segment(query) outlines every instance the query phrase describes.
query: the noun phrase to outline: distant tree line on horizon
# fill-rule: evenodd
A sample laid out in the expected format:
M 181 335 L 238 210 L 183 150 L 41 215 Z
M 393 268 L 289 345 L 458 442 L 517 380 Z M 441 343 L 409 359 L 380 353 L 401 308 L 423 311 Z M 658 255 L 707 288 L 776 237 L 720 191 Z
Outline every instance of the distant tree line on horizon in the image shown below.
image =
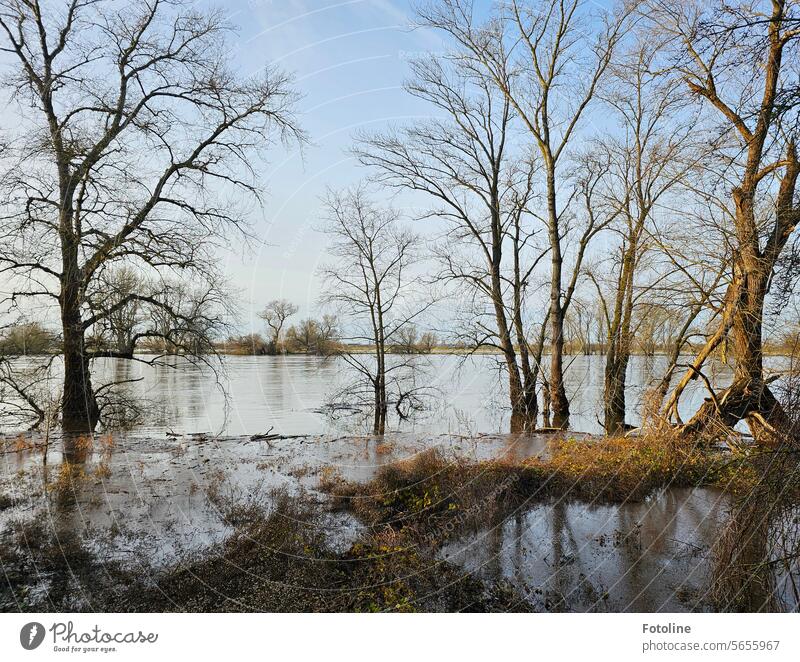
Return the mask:
M 338 323 L 334 316 L 324 315 L 321 320 L 307 318 L 295 325 L 289 325 L 276 344 L 268 334 L 255 333 L 232 336 L 212 342 L 217 351 L 230 354 L 264 356 L 287 354 L 335 355 L 342 347 L 338 334 Z M 62 346 L 57 332 L 38 322 L 27 322 L 12 325 L 0 331 L 0 356 L 17 357 L 57 354 L 61 352 Z M 415 326 L 403 328 L 396 344 L 392 345 L 391 351 L 399 354 L 464 353 L 475 348 L 462 341 L 447 341 L 431 331 L 419 332 Z M 604 355 L 608 348 L 600 328 L 587 327 L 566 333 L 565 350 L 566 355 Z M 675 347 L 676 337 L 669 335 L 670 325 L 665 324 L 638 335 L 632 354 L 650 356 L 669 353 Z M 793 356 L 800 348 L 800 324 L 778 334 L 765 342 L 765 352 L 778 355 Z M 144 343 L 139 346 L 142 353 L 154 353 L 181 354 L 178 347 L 165 347 L 163 340 L 152 344 Z M 92 338 L 92 345 L 110 350 L 115 346 L 112 339 Z M 688 353 L 693 345 L 689 343 L 684 347 Z

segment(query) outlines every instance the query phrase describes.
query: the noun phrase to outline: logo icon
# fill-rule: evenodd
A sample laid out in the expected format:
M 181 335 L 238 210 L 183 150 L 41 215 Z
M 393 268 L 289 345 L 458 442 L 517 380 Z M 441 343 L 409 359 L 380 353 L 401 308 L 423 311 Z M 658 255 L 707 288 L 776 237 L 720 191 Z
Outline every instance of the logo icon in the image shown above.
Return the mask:
M 44 640 L 45 632 L 43 625 L 37 622 L 32 622 L 23 626 L 20 632 L 20 642 L 23 648 L 27 650 L 35 650 L 42 642 Z

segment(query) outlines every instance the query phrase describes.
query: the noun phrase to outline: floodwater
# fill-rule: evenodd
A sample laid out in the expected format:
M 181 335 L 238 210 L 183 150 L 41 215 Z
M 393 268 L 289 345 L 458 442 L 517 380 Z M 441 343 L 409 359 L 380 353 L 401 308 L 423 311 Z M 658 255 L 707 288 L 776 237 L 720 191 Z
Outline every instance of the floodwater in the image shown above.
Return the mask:
M 244 437 L 208 437 L 189 435 L 177 438 L 116 437 L 113 443 L 98 435 L 93 446 L 70 451 L 69 460 L 80 465 L 80 474 L 66 484 L 60 479 L 65 453 L 59 442 L 49 450 L 46 464 L 40 452 L 8 452 L 0 456 L 0 491 L 12 505 L 0 511 L 0 530 L 37 515 L 57 531 L 79 531 L 99 557 L 124 561 L 143 573 L 180 560 L 185 554 L 203 550 L 227 537 L 234 530 L 219 506 L 221 500 L 265 503 L 274 488 L 317 496 L 324 517 L 308 525 L 322 528 L 332 546 L 346 551 L 363 528 L 353 515 L 329 512 L 317 487 L 326 471 L 354 480 L 368 481 L 382 465 L 406 459 L 434 446 L 447 455 L 476 459 L 499 458 L 519 460 L 546 452 L 547 435 L 488 435 L 475 436 L 400 434 L 383 438 L 314 436 L 265 442 Z M 647 502 L 612 505 L 592 505 L 565 499 L 531 504 L 498 525 L 479 530 L 443 547 L 442 555 L 480 577 L 510 580 L 535 607 L 547 611 L 687 611 L 701 607 L 709 569 L 708 551 L 716 537 L 725 510 L 726 498 L 714 489 L 668 490 Z M 17 610 L 17 597 L 0 591 L 0 610 Z
M 367 482 L 385 464 L 407 459 L 427 449 L 437 448 L 447 455 L 479 460 L 502 457 L 511 460 L 521 460 L 544 452 L 547 436 L 487 435 L 469 439 L 457 436 L 425 436 L 401 434 L 382 438 L 313 436 L 265 441 L 239 437 L 203 437 L 192 435 L 178 438 L 116 437 L 110 446 L 107 437 L 97 436 L 91 447 L 64 449 L 61 441 L 52 443 L 45 463 L 41 452 L 0 452 L 0 492 L 15 505 L 0 512 L 0 527 L 16 518 L 43 509 L 62 526 L 93 531 L 115 530 L 121 550 L 133 540 L 149 537 L 152 553 L 169 562 L 179 550 L 200 549 L 223 538 L 230 530 L 209 492 L 238 501 L 269 500 L 272 490 L 281 489 L 293 493 L 315 491 L 324 471 L 351 480 Z M 66 484 L 58 479 L 65 459 L 80 468 L 78 478 Z
M 341 361 L 316 357 L 225 357 L 222 371 L 195 368 L 178 359 L 173 367 L 109 361 L 96 366 L 95 386 L 107 381 L 134 380 L 127 387 L 146 402 L 146 422 L 114 435 L 99 434 L 80 448 L 64 447 L 65 440 L 55 439 L 46 454 L 6 444 L 0 451 L 0 534 L 38 516 L 50 528 L 83 534 L 101 558 L 116 558 L 146 569 L 173 562 L 225 539 L 233 531 L 219 501 L 264 502 L 276 487 L 318 498 L 323 517 L 312 525 L 325 527 L 331 545 L 346 550 L 363 527 L 353 515 L 331 512 L 318 488 L 321 477 L 334 473 L 351 480 L 368 481 L 379 467 L 436 447 L 447 455 L 473 459 L 505 458 L 519 460 L 546 452 L 547 435 L 509 435 L 504 383 L 495 356 L 460 357 L 436 355 L 420 358 L 432 397 L 422 415 L 400 424 L 382 439 L 366 435 L 368 417 L 351 410 L 325 411 L 325 404 L 352 376 Z M 597 505 L 564 498 L 530 504 L 502 522 L 470 533 L 444 547 L 440 553 L 472 574 L 513 583 L 532 605 L 543 610 L 608 611 L 684 611 L 703 608 L 710 566 L 709 549 L 716 539 L 728 510 L 726 496 L 711 489 L 670 489 L 645 502 Z M 599 432 L 597 416 L 601 403 L 603 356 L 572 357 L 567 375 L 574 431 Z M 628 399 L 634 425 L 643 393 L 660 375 L 663 358 L 635 357 L 630 365 Z M 701 385 L 688 390 L 683 412 L 688 415 L 705 397 Z M 16 610 L 18 598 L 0 590 L 0 610 Z M 249 437 L 269 430 L 291 438 L 263 440 Z M 708 375 L 722 385 L 730 375 L 723 366 Z M 64 467 L 79 468 L 63 481 Z
M 723 493 L 712 489 L 670 489 L 645 502 L 616 505 L 598 505 L 566 500 L 537 504 L 493 527 L 479 531 L 445 547 L 443 556 L 488 579 L 510 581 L 535 605 L 546 611 L 674 612 L 704 609 L 709 577 L 709 549 L 723 524 L 727 499 Z
M 172 358 L 170 366 L 108 359 L 95 363 L 94 385 L 131 380 L 124 387 L 146 405 L 142 420 L 131 431 L 139 434 L 162 435 L 166 432 L 250 435 L 271 431 L 281 434 L 361 434 L 370 431 L 367 409 L 343 408 L 332 411 L 325 407 L 345 385 L 353 381 L 354 371 L 340 359 L 300 355 L 287 356 L 225 356 L 215 369 L 190 365 L 184 359 Z M 467 434 L 508 432 L 509 417 L 506 382 L 497 355 L 478 355 L 467 358 L 453 355 L 416 356 L 420 370 L 416 384 L 425 388 L 424 410 L 406 422 L 390 416 L 392 430 L 422 434 Z M 598 418 L 602 409 L 604 356 L 567 356 L 566 384 L 571 408 L 571 429 L 596 434 L 602 431 Z M 642 396 L 661 376 L 666 358 L 634 356 L 629 367 L 627 396 L 630 424 L 638 424 Z M 690 415 L 707 395 L 699 382 L 691 383 L 682 400 L 681 414 Z M 711 365 L 705 373 L 712 381 L 724 385 L 731 375 L 727 366 Z M 52 388 L 60 389 L 59 376 L 54 374 Z
M 40 452 L 7 452 L 0 456 L 0 490 L 13 505 L 0 512 L 0 529 L 37 514 L 58 530 L 80 531 L 100 557 L 124 560 L 145 572 L 223 540 L 234 529 L 219 508 L 220 497 L 240 502 L 265 501 L 274 488 L 315 495 L 324 505 L 324 496 L 316 490 L 321 476 L 330 471 L 351 480 L 368 481 L 382 465 L 405 459 L 434 446 L 447 455 L 476 459 L 501 458 L 519 460 L 546 452 L 547 436 L 489 435 L 476 436 L 400 434 L 382 438 L 313 436 L 264 442 L 243 437 L 205 437 L 192 435 L 176 438 L 117 437 L 112 444 L 99 435 L 92 446 L 66 451 L 58 441 L 49 450 L 46 464 Z M 485 528 L 443 547 L 442 556 L 483 577 L 513 581 L 531 603 L 544 610 L 685 611 L 700 599 L 708 572 L 708 552 L 723 518 L 725 498 L 713 489 L 669 490 L 647 502 L 595 506 L 566 499 L 534 504 L 496 526 Z M 323 506 L 324 518 L 308 525 L 322 527 L 332 546 L 346 551 L 361 531 L 361 524 L 352 515 L 328 512 Z M 58 478 L 65 458 L 80 466 L 80 474 L 64 485 Z M 14 609 L 13 596 L 5 595 L 0 609 Z

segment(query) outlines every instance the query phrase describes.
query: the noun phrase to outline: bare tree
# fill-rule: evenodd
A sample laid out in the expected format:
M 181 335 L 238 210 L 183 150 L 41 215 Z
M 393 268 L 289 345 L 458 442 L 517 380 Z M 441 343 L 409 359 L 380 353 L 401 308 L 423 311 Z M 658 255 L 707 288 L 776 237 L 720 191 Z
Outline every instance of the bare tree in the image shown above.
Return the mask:
M 566 428 L 569 418 L 569 405 L 564 384 L 564 320 L 571 300 L 565 295 L 563 272 L 568 201 L 559 201 L 565 178 L 561 167 L 580 121 L 593 99 L 627 25 L 629 11 L 612 14 L 605 22 L 588 20 L 585 3 L 580 0 L 551 0 L 533 3 L 522 0 L 512 0 L 482 24 L 476 17 L 470 0 L 441 0 L 421 12 L 423 24 L 441 29 L 453 37 L 465 49 L 465 56 L 473 67 L 486 72 L 511 105 L 532 137 L 541 157 L 545 180 L 546 218 L 551 264 L 549 322 L 551 326 L 549 391 L 552 404 L 553 425 Z M 604 27 L 593 34 L 592 26 L 601 23 Z M 574 273 L 580 272 L 577 264 Z
M 437 345 L 438 339 L 435 333 L 431 331 L 425 331 L 420 336 L 416 345 L 418 353 L 429 354 L 431 353 Z
M 418 351 L 419 335 L 417 328 L 413 325 L 407 325 L 398 330 L 396 339 L 391 348 L 393 352 L 404 354 L 413 354 Z
M 421 217 L 440 219 L 447 223 L 447 232 L 434 250 L 441 268 L 436 280 L 452 283 L 465 298 L 470 318 L 461 324 L 470 335 L 466 340 L 473 348 L 492 347 L 500 351 L 508 377 L 512 432 L 536 428 L 538 405 L 536 388 L 540 362 L 530 355 L 525 305 L 533 271 L 546 252 L 536 243 L 537 223 L 530 212 L 536 166 L 528 150 L 514 150 L 511 145 L 513 114 L 510 102 L 498 92 L 490 78 L 474 70 L 456 51 L 451 58 L 432 57 L 412 63 L 414 78 L 406 86 L 410 93 L 426 101 L 446 115 L 444 119 L 420 123 L 383 134 L 362 137 L 356 152 L 362 164 L 373 167 L 378 181 L 391 187 L 424 192 L 434 203 Z
M 0 355 L 0 419 L 6 426 L 17 426 L 24 425 L 32 429 L 37 429 L 44 423 L 50 423 L 57 413 L 59 407 L 53 402 L 51 384 L 51 366 L 55 355 L 33 362 L 26 361 L 20 365 L 19 357 Z
M 710 398 L 685 426 L 685 431 L 702 432 L 731 427 L 744 418 L 757 440 L 770 439 L 776 430 L 788 429 L 785 414 L 769 387 L 764 374 L 762 336 L 765 300 L 800 216 L 795 189 L 800 169 L 796 145 L 798 120 L 797 47 L 800 36 L 800 8 L 795 1 L 777 0 L 766 2 L 692 2 L 676 4 L 653 0 L 647 7 L 659 33 L 670 37 L 677 57 L 676 73 L 684 80 L 692 97 L 715 112 L 720 121 L 720 139 L 715 142 L 716 154 L 731 184 L 727 239 L 732 252 L 732 272 L 714 329 L 671 395 L 666 409 L 677 416 L 677 403 L 688 382 L 701 376 L 702 367 L 711 354 L 730 339 L 734 373 L 733 383 L 721 393 L 710 392 Z
M 58 339 L 54 333 L 40 322 L 22 320 L 0 331 L 0 356 L 18 356 L 57 354 L 59 347 Z
M 99 314 L 99 321 L 95 326 L 95 344 L 98 349 L 113 349 L 119 352 L 125 352 L 135 346 L 135 334 L 143 319 L 143 302 L 134 295 L 146 293 L 146 286 L 141 275 L 129 267 L 102 271 L 97 281 L 98 285 L 96 292 L 86 297 L 88 305 L 92 311 L 110 310 L 109 315 Z
M 174 355 L 181 354 L 192 360 L 196 358 L 203 362 L 203 354 L 215 354 L 215 341 L 231 331 L 237 312 L 234 296 L 224 282 L 216 280 L 195 285 L 173 280 L 162 282 L 141 282 L 138 292 L 131 302 L 135 302 L 142 311 L 131 327 L 120 328 L 120 339 L 127 343 L 121 346 L 99 347 L 87 352 L 90 358 L 109 357 L 113 358 L 145 360 L 133 354 L 139 347 L 155 353 L 157 357 L 146 359 L 151 363 L 157 361 L 160 355 Z M 105 308 L 101 308 L 94 313 L 100 319 L 113 318 L 116 314 L 107 311 L 121 309 L 113 298 Z M 124 324 L 132 321 L 129 317 L 124 319 Z
M 390 389 L 395 389 L 394 396 L 398 402 L 410 396 L 402 388 L 405 372 L 412 365 L 406 361 L 387 362 L 387 349 L 399 339 L 400 332 L 422 314 L 430 304 L 420 302 L 420 277 L 413 274 L 412 267 L 419 259 L 419 240 L 415 235 L 400 226 L 398 211 L 378 207 L 370 201 L 364 188 L 360 187 L 341 193 L 329 192 L 326 200 L 327 222 L 324 230 L 330 241 L 329 252 L 335 261 L 322 270 L 324 281 L 324 302 L 343 314 L 350 329 L 345 338 L 348 342 L 369 343 L 373 349 L 371 355 L 348 351 L 343 347 L 340 355 L 356 370 L 370 390 L 374 414 L 372 427 L 375 434 L 384 434 L 386 428 Z
M 649 239 L 662 214 L 672 209 L 670 195 L 698 162 L 700 152 L 689 145 L 693 117 L 685 112 L 686 103 L 680 84 L 660 69 L 661 50 L 657 44 L 644 42 L 638 44 L 610 67 L 608 84 L 600 95 L 612 111 L 621 129 L 595 141 L 583 161 L 582 194 L 587 214 L 606 215 L 610 220 L 608 241 L 603 248 L 602 266 L 590 274 L 602 307 L 607 339 L 604 379 L 604 428 L 607 434 L 617 434 L 625 429 L 626 403 L 625 393 L 627 369 L 637 330 L 635 311 L 674 268 L 667 263 L 666 270 L 645 262 L 657 245 Z M 657 319 L 640 317 L 640 322 L 658 325 Z
M 173 270 L 196 283 L 214 281 L 212 248 L 237 228 L 244 229 L 244 208 L 226 202 L 237 196 L 257 196 L 253 164 L 275 136 L 299 136 L 290 112 L 295 98 L 286 76 L 269 66 L 253 79 L 241 80 L 227 68 L 227 34 L 231 31 L 221 12 L 204 12 L 181 0 L 120 3 L 102 0 L 71 0 L 58 12 L 36 0 L 5 0 L 0 3 L 0 46 L 5 54 L 6 80 L 25 120 L 9 144 L 0 181 L 4 207 L 0 251 L 0 270 L 15 283 L 7 301 L 13 305 L 26 298 L 57 304 L 62 328 L 64 375 L 62 423 L 67 431 L 92 431 L 99 416 L 85 339 L 94 327 L 137 298 L 162 308 L 166 299 L 132 292 L 101 312 L 90 312 L 87 299 L 104 269 L 125 263 L 149 272 Z
M 335 315 L 326 314 L 319 320 L 308 318 L 289 328 L 286 334 L 286 343 L 289 351 L 327 356 L 335 353 L 339 334 L 339 322 Z
M 588 356 L 594 353 L 593 340 L 597 323 L 596 309 L 592 306 L 590 301 L 583 301 L 577 297 L 570 308 L 570 313 L 565 319 L 565 347 L 570 353 Z
M 299 309 L 298 306 L 285 299 L 271 300 L 260 314 L 258 315 L 265 321 L 271 332 L 270 349 L 270 353 L 277 353 L 281 340 L 281 336 L 286 320 L 297 313 Z

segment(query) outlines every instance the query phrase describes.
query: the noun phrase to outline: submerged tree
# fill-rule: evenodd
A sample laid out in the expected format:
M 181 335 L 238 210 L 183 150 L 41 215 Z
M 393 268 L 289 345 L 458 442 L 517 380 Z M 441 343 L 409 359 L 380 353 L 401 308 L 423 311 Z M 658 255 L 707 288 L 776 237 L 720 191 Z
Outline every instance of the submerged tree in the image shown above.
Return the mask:
M 722 392 L 711 392 L 708 400 L 685 426 L 686 431 L 704 432 L 728 429 L 744 419 L 758 440 L 771 439 L 775 432 L 787 429 L 786 416 L 765 380 L 763 361 L 763 325 L 765 301 L 777 274 L 788 266 L 790 283 L 796 278 L 795 260 L 784 261 L 800 215 L 797 197 L 797 181 L 800 170 L 797 149 L 799 87 L 797 83 L 800 10 L 796 2 L 784 0 L 750 3 L 703 2 L 673 3 L 654 0 L 647 5 L 659 33 L 670 38 L 677 58 L 676 73 L 684 80 L 692 97 L 717 114 L 721 139 L 714 141 L 716 157 L 725 170 L 725 183 L 730 185 L 730 203 L 727 208 L 725 241 L 732 251 L 732 270 L 715 327 L 667 402 L 666 411 L 676 417 L 678 400 L 690 380 L 700 377 L 703 365 L 716 349 L 728 343 L 734 370 L 733 383 Z
M 436 280 L 451 284 L 467 302 L 462 337 L 472 348 L 491 347 L 499 351 L 508 377 L 512 432 L 535 429 L 538 415 L 537 383 L 540 373 L 541 346 L 531 352 L 526 311 L 527 296 L 534 270 L 546 253 L 538 244 L 539 224 L 530 213 L 536 164 L 528 150 L 513 147 L 513 112 L 510 102 L 497 91 L 492 81 L 462 61 L 457 50 L 451 58 L 431 58 L 411 64 L 415 76 L 406 86 L 410 93 L 424 100 L 444 114 L 444 118 L 420 123 L 387 133 L 364 136 L 356 149 L 360 161 L 374 170 L 376 180 L 390 187 L 423 192 L 432 203 L 421 217 L 445 222 L 446 234 L 433 250 L 440 266 Z
M 544 2 L 513 0 L 505 4 L 485 22 L 475 15 L 473 3 L 468 0 L 443 0 L 432 4 L 421 13 L 423 23 L 447 32 L 464 50 L 462 57 L 474 70 L 483 72 L 503 94 L 529 133 L 540 156 L 544 182 L 545 216 L 549 247 L 550 269 L 549 290 L 550 357 L 549 388 L 554 426 L 566 427 L 569 420 L 569 404 L 564 383 L 564 324 L 571 300 L 565 297 L 564 267 L 569 218 L 568 201 L 562 195 L 566 181 L 564 166 L 570 149 L 578 135 L 578 125 L 592 102 L 628 24 L 629 10 L 608 14 L 608 20 L 587 16 L 587 3 L 577 0 L 548 0 Z M 591 29 L 593 24 L 601 25 L 601 29 Z
M 421 302 L 420 277 L 413 273 L 413 266 L 420 258 L 418 237 L 400 226 L 400 214 L 394 209 L 377 207 L 368 197 L 365 188 L 361 187 L 341 193 L 330 192 L 325 202 L 326 220 L 324 231 L 330 240 L 329 252 L 334 261 L 322 269 L 324 281 L 323 301 L 345 315 L 349 330 L 342 338 L 350 343 L 370 345 L 371 351 L 365 354 L 343 348 L 340 354 L 362 379 L 354 388 L 359 391 L 366 385 L 373 409 L 373 433 L 385 434 L 390 395 L 401 412 L 400 403 L 414 397 L 417 382 L 406 373 L 414 367 L 410 359 L 387 362 L 387 352 L 400 338 L 402 331 L 425 311 L 430 303 Z
M 114 350 L 118 352 L 126 352 L 136 345 L 136 333 L 144 318 L 144 306 L 141 300 L 130 295 L 147 293 L 147 287 L 142 276 L 130 267 L 123 267 L 118 269 L 110 269 L 102 273 L 97 281 L 97 286 L 94 296 L 87 297 L 89 307 L 94 311 L 111 310 L 108 314 L 99 314 L 99 321 L 94 328 L 94 344 L 97 348 Z
M 335 315 L 325 314 L 319 319 L 307 318 L 289 328 L 286 333 L 286 345 L 288 350 L 292 352 L 300 352 L 325 356 L 333 354 L 336 350 L 339 334 L 339 322 Z
M 59 342 L 57 336 L 40 322 L 32 321 L 20 321 L 19 323 L 13 324 L 7 328 L 0 330 L 0 356 L 15 356 L 46 355 L 58 352 L 59 348 Z
M 268 66 L 257 76 L 242 81 L 227 67 L 229 28 L 221 12 L 204 12 L 181 0 L 120 3 L 102 0 L 71 0 L 60 10 L 38 0 L 0 2 L 0 32 L 7 83 L 19 107 L 20 125 L 9 137 L 1 178 L 3 215 L 0 239 L 0 269 L 13 285 L 6 301 L 14 306 L 24 299 L 57 304 L 61 325 L 64 371 L 61 421 L 66 430 L 91 431 L 100 415 L 92 380 L 86 335 L 131 302 L 139 299 L 182 320 L 184 313 L 170 307 L 170 298 L 132 291 L 104 309 L 91 311 L 88 298 L 99 289 L 101 275 L 114 265 L 128 264 L 168 283 L 159 272 L 174 271 L 209 293 L 216 286 L 212 247 L 244 226 L 244 209 L 228 202 L 236 196 L 257 196 L 253 164 L 258 152 L 271 144 L 275 136 L 299 136 L 291 112 L 294 96 L 286 76 Z
M 589 275 L 596 288 L 603 315 L 607 347 L 604 374 L 604 405 L 603 426 L 608 435 L 618 434 L 626 428 L 626 374 L 639 324 L 656 323 L 651 313 L 649 321 L 636 314 L 651 300 L 658 287 L 676 269 L 667 263 L 664 268 L 657 268 L 665 260 L 646 261 L 658 246 L 651 238 L 659 224 L 659 217 L 670 205 L 669 197 L 684 180 L 699 158 L 695 150 L 690 150 L 691 115 L 685 111 L 686 103 L 678 82 L 668 77 L 660 67 L 662 54 L 657 44 L 641 43 L 611 65 L 609 83 L 600 95 L 610 109 L 621 130 L 594 141 L 582 165 L 582 193 L 587 215 L 599 215 L 609 220 L 609 240 L 603 248 L 603 266 Z M 640 345 L 643 352 L 655 351 L 655 347 Z

